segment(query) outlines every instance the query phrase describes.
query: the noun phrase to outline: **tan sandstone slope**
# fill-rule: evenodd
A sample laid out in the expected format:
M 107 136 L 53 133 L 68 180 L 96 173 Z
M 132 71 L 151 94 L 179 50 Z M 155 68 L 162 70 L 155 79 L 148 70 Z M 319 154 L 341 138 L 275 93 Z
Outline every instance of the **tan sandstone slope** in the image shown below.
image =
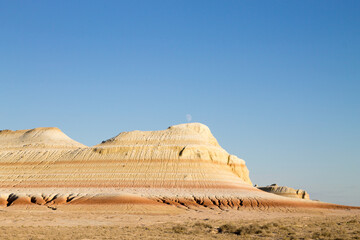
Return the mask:
M 63 133 L 57 128 L 52 127 L 50 128 L 39 128 L 24 130 L 13 131 L 9 130 L 4 130 L 0 131 L 0 150 L 20 149 L 45 148 L 63 148 L 68 149 L 77 148 L 81 147 L 82 148 L 87 147 L 73 140 Z
M 271 193 L 279 195 L 293 198 L 310 199 L 309 194 L 305 191 L 301 189 L 295 189 L 290 187 L 282 186 L 278 186 L 277 184 L 273 184 L 265 187 L 258 187 L 258 189 Z
M 9 131 L 8 130 L 0 132 L 0 162 L 1 168 L 0 187 L 8 188 L 75 187 L 122 187 L 216 187 L 246 185 L 251 185 L 248 171 L 243 160 L 229 154 L 221 148 L 206 125 L 195 123 L 174 126 L 162 131 L 143 131 L 124 132 L 113 138 L 93 147 L 87 147 L 72 140 L 56 128 L 38 128 L 31 130 Z
M 9 206 L 15 203 L 34 203 L 42 205 L 56 204 L 97 203 L 95 204 L 126 203 L 167 204 L 181 207 L 198 206 L 234 207 L 238 208 L 244 206 L 258 207 L 265 206 L 298 206 L 303 205 L 320 206 L 312 201 L 285 198 L 264 192 L 252 187 L 249 172 L 244 161 L 222 149 L 211 133 L 208 127 L 199 123 L 191 123 L 173 126 L 161 131 L 140 131 L 124 132 L 94 147 L 87 147 L 71 139 L 56 128 L 40 128 L 15 131 L 5 130 L 0 132 L 0 205 Z M 330 206 L 325 204 L 321 207 Z

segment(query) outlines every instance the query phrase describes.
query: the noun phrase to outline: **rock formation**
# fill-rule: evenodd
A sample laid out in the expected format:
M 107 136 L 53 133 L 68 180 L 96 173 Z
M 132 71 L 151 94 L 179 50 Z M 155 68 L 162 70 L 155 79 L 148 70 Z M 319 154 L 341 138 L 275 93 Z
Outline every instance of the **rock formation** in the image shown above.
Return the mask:
M 215 187 L 224 187 L 251 186 L 249 172 L 243 160 L 229 154 L 221 148 L 207 126 L 198 123 L 175 125 L 163 131 L 140 131 L 124 132 L 113 138 L 93 147 L 87 147 L 71 139 L 56 128 L 38 128 L 30 130 L 11 131 L 7 130 L 0 132 L 0 187 L 10 188 L 59 187 L 113 187 L 117 188 L 130 187 L 168 187 L 175 188 L 198 187 L 202 188 Z
M 4 130 L 0 131 L 0 150 L 3 151 L 23 150 L 23 151 L 35 149 L 44 149 L 49 148 L 53 149 L 58 148 L 63 149 L 85 148 L 86 146 L 77 142 L 73 140 L 63 133 L 62 133 L 60 129 L 52 127 L 53 128 L 38 128 L 27 130 L 17 130 L 19 131 Z
M 191 123 L 172 126 L 165 130 L 157 131 L 140 131 L 124 132 L 93 147 L 87 147 L 71 139 L 56 128 L 39 128 L 15 131 L 6 130 L 0 131 L 0 205 L 5 206 L 29 203 L 51 207 L 63 204 L 155 204 L 175 206 L 181 208 L 203 207 L 219 209 L 248 207 L 265 209 L 271 206 L 284 206 L 337 207 L 339 206 L 306 200 L 285 198 L 259 190 L 253 186 L 249 177 L 249 172 L 243 160 L 226 152 L 218 143 L 207 126 L 199 123 Z
M 300 189 L 296 189 L 296 191 L 294 188 L 283 186 L 278 186 L 277 184 L 273 184 L 265 187 L 258 187 L 258 189 L 271 193 L 276 194 L 282 196 L 294 198 L 306 199 L 310 199 L 309 194 L 305 191 Z

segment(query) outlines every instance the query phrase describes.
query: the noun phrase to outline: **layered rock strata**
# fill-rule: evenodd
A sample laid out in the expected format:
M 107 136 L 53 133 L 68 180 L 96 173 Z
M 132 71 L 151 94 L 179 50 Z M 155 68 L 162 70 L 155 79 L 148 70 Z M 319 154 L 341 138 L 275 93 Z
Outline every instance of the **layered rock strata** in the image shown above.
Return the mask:
M 290 187 L 282 186 L 278 186 L 277 184 L 273 184 L 265 187 L 258 187 L 258 189 L 271 193 L 276 194 L 282 196 L 294 198 L 306 199 L 310 199 L 309 194 L 305 191 L 301 189 L 295 189 Z
M 164 131 L 140 131 L 124 132 L 113 138 L 93 147 L 87 147 L 72 140 L 59 130 L 55 128 L 39 128 L 30 130 L 10 131 L 0 131 L 0 188 L 72 188 L 76 187 L 112 188 L 137 187 L 151 188 L 155 187 L 176 188 L 225 188 L 250 187 L 251 183 L 248 170 L 243 160 L 229 154 L 221 148 L 207 126 L 196 123 L 173 126 Z
M 206 125 L 198 123 L 176 125 L 160 131 L 140 131 L 124 132 L 93 147 L 88 147 L 73 140 L 56 128 L 39 128 L 28 130 L 11 131 L 7 130 L 0 131 L 0 206 L 12 206 L 18 204 L 34 204 L 47 206 L 51 208 L 58 205 L 77 204 L 140 204 L 167 205 L 188 209 L 195 207 L 203 207 L 213 209 L 223 209 L 230 208 L 237 209 L 245 207 L 265 209 L 274 206 L 297 206 L 336 208 L 340 206 L 300 199 L 291 199 L 268 193 L 253 187 L 244 161 L 222 149 Z

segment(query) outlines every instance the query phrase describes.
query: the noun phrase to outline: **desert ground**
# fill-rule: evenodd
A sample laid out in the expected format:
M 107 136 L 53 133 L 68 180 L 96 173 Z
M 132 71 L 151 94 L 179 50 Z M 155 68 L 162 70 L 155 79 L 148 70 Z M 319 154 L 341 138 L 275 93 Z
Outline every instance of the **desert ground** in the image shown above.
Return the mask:
M 211 210 L 181 209 L 173 206 L 121 205 L 102 205 L 96 206 L 84 205 L 80 206 L 68 205 L 63 205 L 53 209 L 43 206 L 30 205 L 5 207 L 0 209 L 0 239 L 6 239 L 360 239 L 360 210 L 353 209 L 349 210 L 337 210 L 310 208 L 277 208 L 265 210 L 244 209 L 240 210 Z

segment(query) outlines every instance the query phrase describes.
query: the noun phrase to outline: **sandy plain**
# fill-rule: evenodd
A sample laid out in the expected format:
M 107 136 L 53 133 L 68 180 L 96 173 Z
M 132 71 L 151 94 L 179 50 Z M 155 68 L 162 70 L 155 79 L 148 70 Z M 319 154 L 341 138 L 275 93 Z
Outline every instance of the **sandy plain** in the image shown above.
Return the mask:
M 277 208 L 266 210 L 243 209 L 239 210 L 182 209 L 167 205 L 156 206 L 152 205 L 117 204 L 113 205 L 62 205 L 54 209 L 45 206 L 23 205 L 0 208 L 0 239 L 7 239 L 360 239 L 360 210 L 353 209 L 349 210 L 336 210 L 312 208 Z

